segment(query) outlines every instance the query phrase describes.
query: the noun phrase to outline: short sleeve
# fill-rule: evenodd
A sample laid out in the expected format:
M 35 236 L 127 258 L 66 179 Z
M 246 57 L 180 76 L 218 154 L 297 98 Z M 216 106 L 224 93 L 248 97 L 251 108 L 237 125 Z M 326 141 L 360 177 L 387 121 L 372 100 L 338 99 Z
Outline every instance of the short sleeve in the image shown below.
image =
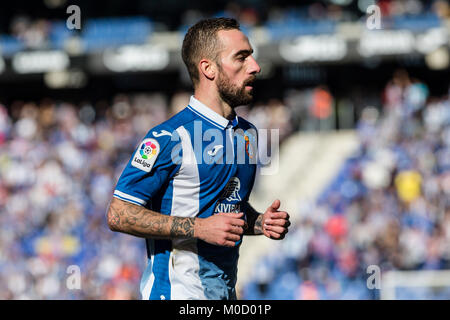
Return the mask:
M 117 183 L 113 196 L 120 199 L 137 205 L 146 206 L 151 200 L 161 189 L 177 172 L 181 165 L 182 150 L 180 140 L 177 132 L 165 124 L 162 124 L 150 130 L 137 147 L 122 173 Z

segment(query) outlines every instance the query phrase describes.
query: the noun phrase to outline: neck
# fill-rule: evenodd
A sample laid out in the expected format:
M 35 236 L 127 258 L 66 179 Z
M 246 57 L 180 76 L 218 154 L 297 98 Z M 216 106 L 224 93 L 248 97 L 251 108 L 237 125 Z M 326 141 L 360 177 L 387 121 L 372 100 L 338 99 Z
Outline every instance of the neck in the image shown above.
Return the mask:
M 217 91 L 211 92 L 204 90 L 196 89 L 194 93 L 194 97 L 208 107 L 220 115 L 229 120 L 235 119 L 236 114 L 233 108 L 222 100 L 219 95 Z

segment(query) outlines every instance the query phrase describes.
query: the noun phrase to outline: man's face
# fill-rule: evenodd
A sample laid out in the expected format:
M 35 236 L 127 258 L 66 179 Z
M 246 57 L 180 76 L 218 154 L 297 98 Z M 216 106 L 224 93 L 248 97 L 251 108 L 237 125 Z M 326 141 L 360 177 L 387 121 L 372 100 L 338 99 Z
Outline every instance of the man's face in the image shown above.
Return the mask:
M 221 98 L 233 108 L 242 105 L 248 105 L 253 99 L 253 88 L 252 83 L 255 81 L 256 75 L 261 69 L 255 60 L 252 55 L 253 51 L 246 36 L 240 30 L 222 30 L 217 33 L 218 38 L 221 43 L 222 49 L 218 56 L 218 66 L 217 87 Z

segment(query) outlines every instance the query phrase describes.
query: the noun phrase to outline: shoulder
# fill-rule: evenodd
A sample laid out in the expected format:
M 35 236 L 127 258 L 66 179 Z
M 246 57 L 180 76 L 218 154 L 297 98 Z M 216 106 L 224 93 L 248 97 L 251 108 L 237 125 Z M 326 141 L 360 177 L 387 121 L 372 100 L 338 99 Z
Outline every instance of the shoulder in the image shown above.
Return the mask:
M 186 108 L 185 108 L 165 121 L 156 126 L 148 132 L 153 134 L 153 131 L 164 130 L 168 132 L 172 133 L 178 129 L 178 128 L 187 124 L 188 123 L 192 122 L 194 119 L 192 112 L 191 112 Z M 156 132 L 154 133 L 157 135 L 160 133 Z
M 179 141 L 178 136 L 177 129 L 189 123 L 193 120 L 192 113 L 186 108 L 181 111 L 165 121 L 150 129 L 144 139 L 154 139 L 162 146 L 175 143 Z

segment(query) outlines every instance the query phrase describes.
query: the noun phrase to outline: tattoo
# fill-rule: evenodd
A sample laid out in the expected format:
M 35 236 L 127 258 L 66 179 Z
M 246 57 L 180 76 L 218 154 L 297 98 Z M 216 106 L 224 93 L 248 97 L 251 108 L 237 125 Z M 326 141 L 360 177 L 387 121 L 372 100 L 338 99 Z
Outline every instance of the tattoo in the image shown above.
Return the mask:
M 173 219 L 170 231 L 170 235 L 173 237 L 181 236 L 182 237 L 193 237 L 194 235 L 194 226 L 195 218 L 191 218 L 173 217 Z
M 141 237 L 150 237 L 169 238 L 174 236 L 185 237 L 193 236 L 194 232 L 193 226 L 194 218 L 181 218 L 177 217 L 171 225 L 170 222 L 171 217 L 153 211 L 140 206 L 136 205 L 114 198 L 113 197 L 108 213 L 107 218 L 108 224 L 111 230 L 130 234 Z M 183 221 L 189 219 L 189 221 Z
M 254 234 L 263 234 L 263 229 L 262 225 L 263 215 L 261 214 L 259 214 L 255 222 L 254 227 Z
M 120 215 L 116 208 L 115 207 L 111 205 L 110 209 L 107 216 L 108 224 L 109 225 L 111 229 L 114 229 L 117 228 L 115 227 L 120 225 Z
M 242 207 L 247 219 L 248 228 L 245 230 L 244 234 L 247 235 L 258 235 L 263 234 L 262 221 L 263 215 L 259 213 L 247 202 L 245 203 L 244 203 Z

